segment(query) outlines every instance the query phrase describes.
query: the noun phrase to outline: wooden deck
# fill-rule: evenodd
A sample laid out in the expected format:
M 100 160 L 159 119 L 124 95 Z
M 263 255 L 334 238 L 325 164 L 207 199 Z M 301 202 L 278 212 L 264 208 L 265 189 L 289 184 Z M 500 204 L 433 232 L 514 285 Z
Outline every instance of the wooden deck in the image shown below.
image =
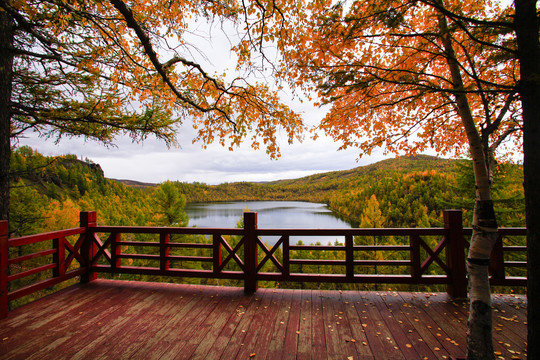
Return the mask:
M 0 321 L 0 359 L 260 359 L 441 359 L 464 356 L 467 304 L 454 302 L 444 293 L 369 292 L 261 289 L 251 296 L 244 295 L 243 289 L 170 284 L 97 280 L 88 284 L 74 286 L 10 312 L 7 318 Z M 526 337 L 526 297 L 511 295 L 494 295 L 494 344 L 498 356 L 505 359 L 525 359 Z

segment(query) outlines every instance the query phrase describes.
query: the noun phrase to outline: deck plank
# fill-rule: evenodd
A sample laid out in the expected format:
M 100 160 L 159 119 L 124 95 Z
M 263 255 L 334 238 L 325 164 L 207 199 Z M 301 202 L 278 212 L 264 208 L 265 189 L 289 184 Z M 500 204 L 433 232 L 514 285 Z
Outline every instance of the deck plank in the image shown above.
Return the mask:
M 0 320 L 0 359 L 145 359 L 355 359 L 440 359 L 465 356 L 466 323 L 468 311 L 467 303 L 452 301 L 446 294 L 438 293 L 375 292 L 277 289 L 259 289 L 254 295 L 245 295 L 242 288 L 100 280 L 73 286 L 11 311 L 7 318 Z M 526 297 L 519 295 L 493 295 L 495 349 L 502 358 L 526 358 Z
M 313 344 L 312 339 L 313 335 L 312 328 L 313 330 L 312 315 L 312 293 L 310 290 L 301 292 L 300 314 L 298 344 L 296 358 L 299 360 L 311 360 L 311 356 L 313 351 Z
M 311 327 L 313 350 L 312 359 L 327 359 L 326 353 L 325 328 L 323 316 L 323 306 L 322 302 L 321 291 L 317 291 L 312 291 L 312 301 L 311 299 L 312 306 L 311 310 L 312 314 L 312 329 Z
M 250 355 L 255 354 L 256 359 L 263 359 L 267 357 L 270 342 L 274 336 L 274 330 L 279 323 L 276 323 L 280 309 L 280 305 L 283 294 L 282 289 L 260 289 L 257 294 L 260 292 L 263 297 L 262 308 L 261 314 L 263 315 L 261 322 L 257 324 L 256 322 L 252 323 L 252 326 L 258 328 L 258 334 L 256 339 L 252 339 L 248 345 L 243 349 L 244 353 L 241 352 L 240 355 Z
M 402 325 L 404 320 L 399 313 L 395 314 L 391 307 L 396 298 L 393 293 L 383 293 L 378 296 L 373 297 L 374 303 L 381 315 L 382 320 L 384 321 L 391 335 L 387 340 L 393 345 L 396 350 L 398 349 L 402 352 L 406 359 L 412 359 L 417 358 L 421 359 L 426 358 L 435 358 L 436 356 L 427 346 L 424 341 L 418 341 L 421 339 L 410 336 L 407 327 Z
M 251 301 L 250 297 L 243 296 L 242 291 L 243 290 L 237 289 L 239 293 L 233 300 L 234 305 L 230 313 L 222 313 L 226 319 L 222 328 L 218 335 L 215 339 L 207 339 L 211 344 L 211 346 L 204 346 L 200 349 L 198 348 L 193 356 L 194 359 L 219 359 L 239 324 L 245 310 Z
M 281 360 L 282 358 L 284 340 L 286 336 L 287 325 L 289 320 L 289 311 L 292 301 L 293 290 L 284 289 L 282 292 L 282 296 L 280 300 L 277 304 L 278 308 L 277 316 L 275 320 L 273 335 L 270 342 L 268 344 L 268 349 L 266 359 L 270 359 Z
M 351 343 L 353 339 L 356 347 L 356 351 L 359 359 L 373 359 L 373 354 L 370 349 L 360 315 L 357 311 L 355 303 L 359 304 L 360 302 L 357 296 L 352 292 L 344 292 L 343 295 L 344 305 L 345 303 L 344 313 L 348 321 L 351 332 Z

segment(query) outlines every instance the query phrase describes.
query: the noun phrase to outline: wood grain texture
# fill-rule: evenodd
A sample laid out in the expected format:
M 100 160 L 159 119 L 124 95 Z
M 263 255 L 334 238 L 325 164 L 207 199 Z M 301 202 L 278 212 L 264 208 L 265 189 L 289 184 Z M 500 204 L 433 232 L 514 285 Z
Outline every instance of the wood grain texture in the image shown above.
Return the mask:
M 97 280 L 87 284 L 75 285 L 10 312 L 7 318 L 0 321 L 0 359 L 243 359 L 439 359 L 464 356 L 467 312 L 467 302 L 455 302 L 445 293 L 370 292 L 270 289 L 260 288 L 254 295 L 246 295 L 242 288 L 215 287 L 174 284 Z M 525 358 L 526 340 L 526 297 L 517 295 L 493 295 L 495 349 L 503 358 Z

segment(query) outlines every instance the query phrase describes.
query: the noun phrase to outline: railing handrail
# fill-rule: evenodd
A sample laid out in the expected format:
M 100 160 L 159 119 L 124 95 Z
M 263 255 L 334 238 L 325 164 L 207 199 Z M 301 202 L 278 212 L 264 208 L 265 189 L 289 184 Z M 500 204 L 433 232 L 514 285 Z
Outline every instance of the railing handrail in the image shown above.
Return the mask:
M 175 234 L 200 235 L 216 233 L 227 235 L 244 235 L 244 228 L 210 228 L 188 227 L 164 227 L 142 226 L 96 226 L 91 228 L 91 231 L 96 232 L 115 232 L 128 233 L 167 234 Z
M 78 228 L 73 228 L 48 232 L 44 233 L 29 235 L 13 238 L 8 239 L 8 247 L 14 247 L 26 245 L 51 240 L 62 237 L 66 237 L 76 235 L 84 234 L 88 230 L 84 227 L 76 227 Z
M 96 212 L 82 212 L 80 227 L 9 239 L 7 221 L 0 222 L 1 269 L 0 280 L 0 317 L 7 315 L 7 303 L 20 297 L 80 275 L 82 282 L 94 280 L 97 272 L 183 276 L 210 278 L 243 279 L 247 293 L 255 291 L 259 280 L 282 281 L 349 282 L 429 284 L 448 284 L 449 292 L 458 297 L 466 295 L 466 277 L 464 268 L 465 236 L 470 235 L 473 229 L 461 227 L 461 211 L 445 211 L 445 227 L 419 228 L 293 229 L 257 228 L 256 213 L 245 213 L 245 228 L 212 228 L 133 226 L 97 226 Z M 499 238 L 492 264 L 493 272 L 492 283 L 499 285 L 526 285 L 526 279 L 506 276 L 504 266 L 523 267 L 526 262 L 518 261 L 505 261 L 502 253 L 506 251 L 521 252 L 526 250 L 525 246 L 503 246 L 501 240 L 502 236 L 527 235 L 524 227 L 499 228 Z M 409 236 L 409 243 L 405 245 L 353 245 L 354 238 L 364 236 Z M 354 266 L 368 266 L 377 264 L 395 266 L 410 266 L 410 274 L 356 274 Z M 290 236 L 339 236 L 345 240 L 340 245 L 296 245 L 290 243 Z M 325 274 L 291 273 L 291 265 L 334 265 L 345 266 L 345 274 Z M 32 274 L 52 269 L 54 277 L 10 292 L 7 287 L 10 281 Z M 343 259 L 329 260 L 305 259 L 290 259 L 291 251 L 316 251 L 337 250 L 345 254 Z M 410 259 L 374 260 L 355 258 L 355 251 L 404 251 L 410 254 Z M 8 266 L 34 258 L 53 255 L 53 263 L 12 275 L 8 274 Z M 53 248 L 9 259 L 7 249 L 53 240 Z M 213 270 L 176 269 L 169 266 L 169 261 L 187 261 L 210 262 Z M 212 250 L 212 256 L 178 256 L 169 254 L 169 249 L 187 247 Z M 212 243 L 185 243 L 169 240 L 172 235 L 212 235 Z M 121 245 L 159 247 L 159 254 L 127 254 L 122 252 Z M 121 265 L 120 260 L 128 258 L 157 260 L 160 265 L 156 267 L 138 267 Z M 122 241 L 121 234 L 150 234 L 159 235 L 159 242 Z M 421 236 L 444 236 L 433 250 L 422 240 Z M 432 263 L 437 263 L 446 274 L 440 275 L 427 275 L 426 270 Z M 266 236 L 279 236 L 278 245 L 267 247 L 259 238 Z M 237 236 L 243 238 L 234 249 L 222 236 Z M 276 264 L 278 272 L 269 273 L 262 270 L 264 262 Z M 241 271 L 225 270 L 226 262 L 237 263 Z M 283 250 L 282 264 L 275 256 L 275 251 L 280 245 Z M 79 239 L 72 245 L 66 237 L 79 235 Z M 96 234 L 111 234 L 103 243 Z M 81 265 L 75 269 L 68 269 L 74 259 Z M 98 258 L 104 258 L 111 264 L 107 265 L 98 264 Z M 238 251 L 243 246 L 244 258 L 239 258 Z M 446 256 L 446 264 L 440 257 L 444 249 Z M 425 259 L 420 258 L 421 249 L 427 254 Z M 222 260 L 222 249 L 226 250 L 228 255 Z M 260 265 L 258 253 L 263 255 Z

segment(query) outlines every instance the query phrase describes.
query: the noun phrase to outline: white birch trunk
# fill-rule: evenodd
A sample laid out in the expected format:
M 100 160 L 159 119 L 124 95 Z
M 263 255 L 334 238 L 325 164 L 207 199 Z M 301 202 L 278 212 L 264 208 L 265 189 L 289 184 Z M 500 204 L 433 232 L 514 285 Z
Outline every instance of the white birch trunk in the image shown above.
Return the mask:
M 445 17 L 441 14 L 438 19 L 442 42 L 444 47 L 452 79 L 453 88 L 456 90 L 455 95 L 457 110 L 467 135 L 474 168 L 476 192 L 476 200 L 473 218 L 473 231 L 467 261 L 467 266 L 469 277 L 469 293 L 470 309 L 467 334 L 467 359 L 494 359 L 494 354 L 492 336 L 492 317 L 488 267 L 491 253 L 497 237 L 497 225 L 491 195 L 491 185 L 489 173 L 489 157 L 487 153 L 488 149 L 484 149 L 481 137 L 476 127 L 466 94 L 459 66 L 453 46 L 452 40 Z

